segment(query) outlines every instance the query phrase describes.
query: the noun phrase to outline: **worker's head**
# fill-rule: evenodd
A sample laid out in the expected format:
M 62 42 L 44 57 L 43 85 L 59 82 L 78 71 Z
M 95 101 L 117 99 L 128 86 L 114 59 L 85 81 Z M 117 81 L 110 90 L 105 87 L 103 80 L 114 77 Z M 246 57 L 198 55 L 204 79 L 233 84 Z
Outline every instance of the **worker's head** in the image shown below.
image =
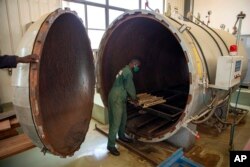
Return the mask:
M 130 68 L 135 72 L 138 72 L 141 64 L 140 60 L 136 59 L 132 59 L 129 64 Z

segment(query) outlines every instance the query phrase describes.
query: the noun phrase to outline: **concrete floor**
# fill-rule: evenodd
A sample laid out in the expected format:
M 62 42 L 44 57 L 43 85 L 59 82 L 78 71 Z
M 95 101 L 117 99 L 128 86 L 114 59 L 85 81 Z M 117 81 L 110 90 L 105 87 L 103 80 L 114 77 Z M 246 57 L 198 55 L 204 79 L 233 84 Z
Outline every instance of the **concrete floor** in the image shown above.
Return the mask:
M 87 134 L 85 142 L 81 146 L 80 150 L 76 152 L 74 156 L 67 158 L 62 158 L 49 154 L 43 155 L 39 148 L 34 148 L 24 152 L 7 158 L 0 161 L 0 167 L 18 167 L 16 166 L 23 167 L 113 167 L 111 166 L 120 167 L 149 167 L 153 166 L 146 161 L 135 154 L 129 151 L 125 148 L 119 145 L 118 147 L 120 151 L 121 155 L 119 157 L 113 156 L 108 152 L 106 148 L 107 144 L 107 137 L 94 130 L 96 122 L 95 120 L 91 120 L 89 131 Z
M 18 167 L 16 166 L 25 167 L 79 167 L 77 166 L 86 167 L 113 167 L 111 166 L 120 167 L 149 167 L 154 166 L 142 158 L 123 147 L 119 145 L 118 147 L 121 153 L 119 157 L 112 156 L 106 149 L 107 139 L 106 137 L 95 130 L 95 123 L 99 124 L 94 120 L 91 120 L 90 128 L 85 141 L 82 145 L 79 151 L 76 152 L 74 156 L 67 158 L 62 158 L 48 154 L 44 155 L 41 153 L 39 148 L 34 148 L 24 152 L 7 158 L 0 161 L 0 167 Z M 211 164 L 208 166 L 228 166 L 229 158 L 228 146 L 230 129 L 229 127 L 224 131 L 220 134 L 216 133 L 214 129 L 210 129 L 205 127 L 198 128 L 201 137 L 190 152 L 185 153 L 194 160 L 198 162 L 203 162 L 207 160 L 207 164 Z M 236 150 L 242 150 L 245 144 L 246 144 L 250 137 L 249 128 L 250 130 L 250 113 L 246 116 L 246 121 L 238 126 L 236 128 L 234 145 Z M 246 108 L 250 111 L 250 106 Z

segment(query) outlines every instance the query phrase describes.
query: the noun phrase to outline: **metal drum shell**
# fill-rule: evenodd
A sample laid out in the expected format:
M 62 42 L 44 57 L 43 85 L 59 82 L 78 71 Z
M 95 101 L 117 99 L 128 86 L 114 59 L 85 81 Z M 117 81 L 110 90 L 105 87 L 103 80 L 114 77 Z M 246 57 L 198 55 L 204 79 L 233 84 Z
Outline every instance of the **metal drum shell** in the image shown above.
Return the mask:
M 105 106 L 107 107 L 108 93 L 112 85 L 116 71 L 124 66 L 131 57 L 140 55 L 140 59 L 146 59 L 146 52 L 140 50 L 140 47 L 145 47 L 141 49 L 148 50 L 154 47 L 158 48 L 153 39 L 157 41 L 157 37 L 153 38 L 152 35 L 158 36 L 160 40 L 161 36 L 156 30 L 158 26 L 162 26 L 162 29 L 165 28 L 166 33 L 172 34 L 170 38 L 178 41 L 182 53 L 186 60 L 186 67 L 177 66 L 180 69 L 185 68 L 189 69 L 185 72 L 189 77 L 188 82 L 189 88 L 185 106 L 182 114 L 176 123 L 166 129 L 168 129 L 165 133 L 153 138 L 149 139 L 133 134 L 140 140 L 146 142 L 156 142 L 165 140 L 177 133 L 185 125 L 187 120 L 204 109 L 211 98 L 211 88 L 206 89 L 205 94 L 203 94 L 204 90 L 201 84 L 201 79 L 205 73 L 208 78 L 210 85 L 215 83 L 217 57 L 229 55 L 228 49 L 231 45 L 236 43 L 236 38 L 232 35 L 226 32 L 210 28 L 203 25 L 199 25 L 181 20 L 176 20 L 151 11 L 141 10 L 134 10 L 126 12 L 115 19 L 108 28 L 102 38 L 99 49 L 97 67 L 98 65 L 97 78 L 97 82 L 100 86 L 99 88 L 101 96 Z M 247 67 L 247 59 L 246 52 L 241 42 L 239 43 L 238 55 L 243 56 L 242 79 L 246 73 Z M 215 91 L 219 98 L 224 98 L 228 93 L 228 91 Z M 163 75 L 168 71 L 159 71 L 155 75 Z M 162 62 L 152 61 L 156 68 Z M 120 51 L 114 50 L 120 46 L 118 45 L 123 45 L 123 51 L 120 47 Z M 188 28 L 182 32 L 181 29 L 183 25 Z M 114 42 L 114 39 L 119 39 L 120 43 Z M 152 44 L 143 44 L 150 40 Z M 148 72 L 146 76 L 150 78 L 150 72 Z M 141 79 L 142 82 L 148 79 L 147 78 Z M 121 54 L 125 51 L 127 55 Z M 145 29 L 148 29 L 148 35 L 145 30 Z M 113 60 L 118 60 L 115 64 Z M 154 85 L 152 85 L 151 89 L 154 89 Z M 159 48 L 162 46 L 159 42 Z M 143 62 L 141 68 L 143 71 Z M 139 30 L 136 28 L 142 28 Z M 206 100 L 204 101 L 204 95 Z
M 31 139 L 35 145 L 41 148 L 43 152 L 48 152 L 63 157 L 69 156 L 73 155 L 75 151 L 79 149 L 81 144 L 84 140 L 88 129 L 92 111 L 94 91 L 95 79 L 93 57 L 91 49 L 90 42 L 81 19 L 77 15 L 75 11 L 58 9 L 57 10 L 40 18 L 39 20 L 32 24 L 24 35 L 20 43 L 16 54 L 22 57 L 32 53 L 39 56 L 39 63 L 24 64 L 20 63 L 14 72 L 13 78 L 14 94 L 14 107 L 23 130 Z

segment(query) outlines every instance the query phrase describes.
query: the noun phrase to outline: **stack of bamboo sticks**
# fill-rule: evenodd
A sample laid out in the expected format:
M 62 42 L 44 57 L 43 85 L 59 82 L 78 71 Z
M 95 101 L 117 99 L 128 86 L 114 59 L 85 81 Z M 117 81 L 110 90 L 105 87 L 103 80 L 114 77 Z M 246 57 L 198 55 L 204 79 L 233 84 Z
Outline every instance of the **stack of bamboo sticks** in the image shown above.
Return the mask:
M 146 108 L 159 104 L 165 103 L 166 101 L 166 100 L 162 98 L 164 97 L 160 97 L 154 96 L 148 93 L 139 93 L 141 94 L 137 94 L 138 102 L 141 107 L 142 105 L 142 108 Z

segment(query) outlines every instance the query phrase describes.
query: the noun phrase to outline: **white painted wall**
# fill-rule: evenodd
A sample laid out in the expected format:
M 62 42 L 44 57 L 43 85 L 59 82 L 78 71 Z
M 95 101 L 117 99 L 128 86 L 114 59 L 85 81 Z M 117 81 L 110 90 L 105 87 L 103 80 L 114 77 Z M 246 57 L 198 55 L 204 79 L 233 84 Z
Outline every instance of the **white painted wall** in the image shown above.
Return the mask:
M 197 16 L 197 12 L 201 12 L 201 19 L 207 22 L 207 19 L 204 17 L 206 16 L 208 11 L 210 10 L 212 11 L 210 27 L 219 28 L 221 24 L 225 24 L 226 26 L 226 31 L 229 27 L 229 31 L 231 32 L 237 17 L 236 16 L 242 11 L 246 14 L 246 18 L 243 20 L 242 29 L 242 34 L 250 34 L 250 0 L 194 0 L 194 15 Z
M 184 1 L 186 0 L 165 0 L 165 5 L 166 5 L 169 3 L 170 3 L 171 7 L 171 11 L 173 11 L 170 13 L 174 13 L 174 10 L 177 6 L 178 10 L 178 13 L 182 15 L 184 14 Z M 165 10 L 167 10 L 167 6 L 166 6 L 165 6 Z
M 25 32 L 27 24 L 33 21 L 36 21 L 39 17 L 60 7 L 61 7 L 61 0 L 0 0 L 0 54 L 6 54 L 11 55 L 15 54 L 18 44 L 22 37 Z M 0 69 L 0 104 L 3 103 L 11 102 L 13 98 L 13 90 L 11 86 L 11 76 L 9 76 L 6 69 Z

